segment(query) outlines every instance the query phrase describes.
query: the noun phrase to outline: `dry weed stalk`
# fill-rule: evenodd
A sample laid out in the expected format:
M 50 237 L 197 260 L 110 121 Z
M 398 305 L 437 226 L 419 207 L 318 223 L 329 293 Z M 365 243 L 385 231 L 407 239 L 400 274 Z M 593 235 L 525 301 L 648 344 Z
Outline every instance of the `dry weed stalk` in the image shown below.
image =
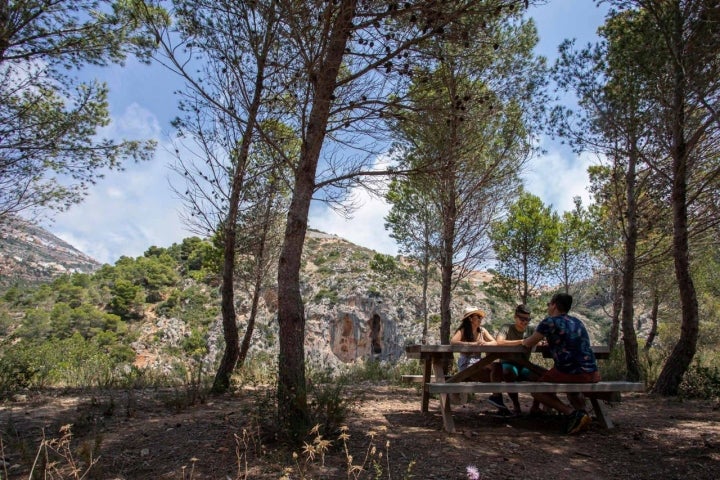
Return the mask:
M 39 463 L 42 462 L 42 478 L 51 480 L 55 478 L 62 479 L 66 479 L 71 478 L 77 480 L 82 480 L 87 476 L 92 468 L 100 458 L 93 458 L 93 451 L 88 451 L 86 466 L 81 464 L 74 456 L 71 448 L 72 434 L 72 424 L 67 424 L 60 428 L 61 437 L 56 439 L 46 439 L 44 428 L 42 432 L 42 440 L 37 452 L 35 459 L 28 478 L 30 479 L 34 478 L 35 470 L 40 466 Z M 54 456 L 58 459 L 50 458 Z

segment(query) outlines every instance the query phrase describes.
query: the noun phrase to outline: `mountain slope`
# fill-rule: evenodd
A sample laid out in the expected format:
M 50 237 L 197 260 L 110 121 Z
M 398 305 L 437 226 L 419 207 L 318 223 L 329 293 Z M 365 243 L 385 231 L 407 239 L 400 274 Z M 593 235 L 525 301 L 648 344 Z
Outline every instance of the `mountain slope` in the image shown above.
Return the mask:
M 98 269 L 101 265 L 96 261 L 42 228 L 20 219 L 14 219 L 8 223 L 0 223 L 0 291 L 12 285 L 28 286 L 48 281 L 60 275 L 68 273 L 90 273 Z

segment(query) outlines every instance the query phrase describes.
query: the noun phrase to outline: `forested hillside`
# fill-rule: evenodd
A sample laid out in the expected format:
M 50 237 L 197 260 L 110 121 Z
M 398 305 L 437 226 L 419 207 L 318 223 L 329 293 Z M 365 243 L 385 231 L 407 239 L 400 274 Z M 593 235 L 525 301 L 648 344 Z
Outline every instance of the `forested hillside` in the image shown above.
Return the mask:
M 0 371 L 4 388 L 50 385 L 106 385 L 141 373 L 181 380 L 197 370 L 211 376 L 224 347 L 219 307 L 219 252 L 210 242 L 195 238 L 189 238 L 168 248 L 150 247 L 141 258 L 122 258 L 114 265 L 103 265 L 94 273 L 70 273 L 34 287 L 13 286 L 4 290 L 0 299 Z M 380 254 L 333 236 L 311 231 L 307 241 L 303 261 L 303 291 L 308 321 L 306 346 L 310 360 L 337 368 L 372 359 L 394 363 L 402 359 L 405 344 L 420 342 L 423 326 L 418 275 L 410 260 Z M 459 318 L 463 309 L 471 305 L 487 310 L 490 330 L 509 320 L 512 304 L 491 293 L 486 282 L 493 277 L 478 271 L 459 284 L 453 304 L 454 318 Z M 262 289 L 260 306 L 251 343 L 251 358 L 262 357 L 272 364 L 277 356 L 276 287 L 274 280 Z M 439 333 L 439 286 L 436 274 L 429 288 L 429 337 L 437 341 Z M 239 274 L 236 289 L 240 331 L 244 332 L 250 312 L 249 288 Z M 602 342 L 610 326 L 599 309 L 582 309 L 597 341 Z

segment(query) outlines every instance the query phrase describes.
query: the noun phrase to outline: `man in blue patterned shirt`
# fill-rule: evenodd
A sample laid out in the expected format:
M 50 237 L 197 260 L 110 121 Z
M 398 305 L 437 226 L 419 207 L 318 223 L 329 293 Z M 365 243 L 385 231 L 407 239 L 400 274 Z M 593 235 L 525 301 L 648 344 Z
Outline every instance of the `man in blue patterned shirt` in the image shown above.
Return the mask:
M 548 317 L 541 321 L 532 335 L 521 342 L 524 347 L 531 348 L 545 338 L 553 357 L 554 366 L 539 378 L 540 382 L 570 383 L 594 383 L 600 381 L 600 377 L 595 356 L 591 347 L 588 333 L 583 323 L 575 317 L 568 315 L 572 302 L 572 296 L 565 293 L 558 293 L 553 296 L 548 304 Z M 542 403 L 566 415 L 567 420 L 566 433 L 574 434 L 586 429 L 591 420 L 585 409 L 585 398 L 579 393 L 568 394 L 569 406 L 560 400 L 555 393 L 534 393 L 533 397 Z

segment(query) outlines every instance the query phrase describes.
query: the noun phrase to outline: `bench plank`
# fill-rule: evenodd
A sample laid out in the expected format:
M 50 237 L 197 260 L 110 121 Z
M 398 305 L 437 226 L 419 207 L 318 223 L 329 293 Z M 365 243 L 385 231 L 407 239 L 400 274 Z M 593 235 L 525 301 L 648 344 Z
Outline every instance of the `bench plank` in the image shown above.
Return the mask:
M 402 375 L 401 378 L 402 381 L 408 383 L 423 383 L 424 381 L 424 376 L 419 374 L 417 375 Z M 447 379 L 451 378 L 451 375 L 445 375 L 446 380 Z
M 621 392 L 645 392 L 645 385 L 640 382 L 612 381 L 604 381 L 595 383 L 566 383 L 532 382 L 466 382 L 444 383 L 440 382 L 426 383 L 424 389 L 426 394 L 440 393 L 440 406 L 445 430 L 450 433 L 454 433 L 455 429 L 450 406 L 450 394 L 457 393 L 463 394 L 472 393 L 495 393 L 499 392 L 514 393 L 584 393 L 589 398 L 598 419 L 606 428 L 610 429 L 614 426 L 607 410 L 599 400 L 619 396 Z
M 498 393 L 562 393 L 585 392 L 641 392 L 645 391 L 645 385 L 640 382 L 612 381 L 604 381 L 596 383 L 561 383 L 539 382 L 466 382 L 444 383 L 427 383 L 426 388 L 429 393 Z

